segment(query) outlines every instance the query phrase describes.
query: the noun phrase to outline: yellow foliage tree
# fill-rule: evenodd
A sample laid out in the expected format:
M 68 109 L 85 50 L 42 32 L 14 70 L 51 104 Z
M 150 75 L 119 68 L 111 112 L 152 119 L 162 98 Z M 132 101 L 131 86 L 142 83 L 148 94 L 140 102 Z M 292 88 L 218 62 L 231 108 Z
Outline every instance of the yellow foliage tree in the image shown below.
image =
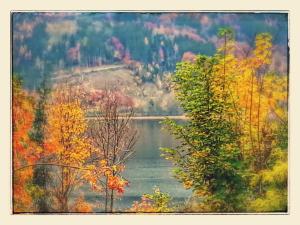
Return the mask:
M 54 179 L 52 192 L 58 205 L 58 210 L 62 212 L 69 212 L 69 198 L 72 192 L 76 188 L 84 181 L 84 178 L 90 169 L 86 163 L 92 152 L 92 150 L 89 139 L 85 135 L 87 127 L 84 112 L 82 108 L 81 103 L 77 95 L 71 93 L 69 88 L 59 89 L 53 92 L 52 101 L 47 110 L 48 117 L 48 121 L 46 133 L 47 143 L 46 150 L 52 153 L 51 162 L 52 164 L 57 166 L 57 169 L 53 169 L 53 179 Z
M 282 136 L 287 136 L 287 125 L 288 117 L 287 113 L 288 103 L 288 79 L 286 75 L 280 75 L 270 71 L 268 66 L 271 64 L 272 50 L 272 36 L 266 32 L 256 35 L 255 46 L 247 56 L 238 58 L 234 53 L 234 46 L 229 52 L 228 49 L 222 64 L 217 66 L 218 74 L 224 74 L 226 78 L 226 85 L 229 91 L 229 95 L 225 96 L 231 98 L 232 107 L 229 108 L 228 118 L 236 121 L 236 131 L 240 134 L 239 145 L 242 151 L 242 155 L 244 162 L 249 163 L 250 169 L 254 175 L 250 182 L 251 190 L 255 193 L 250 205 L 249 210 L 254 211 L 282 211 L 286 210 L 287 198 L 287 170 L 285 169 L 287 165 L 287 158 L 278 157 L 278 154 L 286 155 L 287 145 L 280 149 Z M 280 172 L 284 177 L 278 186 L 275 177 L 281 175 L 275 173 L 279 171 L 279 168 L 283 168 Z M 225 45 L 218 51 L 225 52 Z M 278 204 L 274 202 L 273 197 L 278 199 Z M 283 126 L 285 130 L 280 131 Z M 269 178 L 268 182 L 264 179 Z M 274 176 L 266 176 L 271 174 Z
M 287 119 L 287 77 L 285 76 L 276 75 L 268 71 L 268 66 L 271 62 L 272 44 L 271 42 L 272 38 L 269 34 L 264 33 L 257 35 L 255 47 L 251 56 L 243 59 L 239 63 L 241 66 L 241 73 L 236 78 L 235 84 L 232 88 L 233 95 L 236 96 L 236 104 L 239 108 L 240 112 L 238 119 L 239 119 L 242 136 L 241 137 L 241 145 L 243 149 L 244 156 L 247 158 L 251 158 L 252 166 L 255 171 L 263 170 L 267 166 L 268 160 L 274 148 L 276 147 L 276 131 L 281 123 L 286 123 Z
M 243 57 L 237 57 L 236 52 L 237 51 L 232 32 L 224 29 L 222 36 L 224 39 L 224 43 L 218 50 L 217 55 L 219 62 L 215 67 L 215 80 L 223 84 L 214 91 L 219 92 L 219 96 L 231 104 L 224 113 L 227 117 L 226 119 L 235 121 L 236 127 L 236 132 L 240 134 L 239 146 L 242 149 L 243 157 L 252 161 L 252 166 L 255 171 L 259 171 L 264 169 L 272 151 L 276 146 L 276 132 L 282 124 L 287 124 L 287 92 L 288 94 L 287 76 L 283 75 L 278 75 L 269 71 L 267 67 L 271 64 L 272 48 L 272 36 L 267 33 L 258 34 L 255 41 L 255 47 Z

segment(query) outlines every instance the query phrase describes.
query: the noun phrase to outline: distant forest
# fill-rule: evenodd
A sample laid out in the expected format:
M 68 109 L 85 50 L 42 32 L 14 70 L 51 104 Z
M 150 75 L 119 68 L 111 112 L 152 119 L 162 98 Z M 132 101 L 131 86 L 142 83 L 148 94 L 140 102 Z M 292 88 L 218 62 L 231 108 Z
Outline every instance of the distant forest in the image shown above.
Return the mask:
M 151 76 L 143 76 L 143 82 L 152 82 L 158 74 L 175 70 L 176 62 L 180 61 L 184 55 L 193 54 L 202 54 L 211 55 L 215 53 L 217 41 L 216 34 L 219 27 L 230 26 L 237 29 L 236 40 L 243 44 L 253 45 L 253 37 L 260 32 L 269 32 L 273 37 L 273 44 L 281 47 L 287 47 L 287 25 L 285 15 L 274 17 L 274 14 L 230 14 L 206 13 L 171 13 L 167 14 L 153 13 L 86 13 L 78 15 L 77 13 L 35 13 L 14 13 L 13 18 L 13 71 L 24 77 L 26 87 L 31 88 L 37 87 L 43 74 L 51 76 L 52 71 L 62 68 L 68 68 L 76 66 L 92 66 L 103 64 L 123 63 L 130 59 L 140 62 L 147 70 L 151 72 Z M 286 56 L 286 48 L 281 49 Z M 230 20 L 231 17 L 237 17 L 237 20 Z
M 197 54 L 213 55 L 221 44 L 217 35 L 219 29 L 223 27 L 230 27 L 234 29 L 238 54 L 247 54 L 254 45 L 255 36 L 260 32 L 269 32 L 273 38 L 273 59 L 269 69 L 276 73 L 287 74 L 288 37 L 286 14 L 256 13 L 180 13 L 130 13 L 126 12 L 104 13 L 78 13 L 70 12 L 60 13 L 51 12 L 47 13 L 12 13 L 13 47 L 13 73 L 22 77 L 25 89 L 37 90 L 44 78 L 53 78 L 55 73 L 62 70 L 74 74 L 74 68 L 99 67 L 106 65 L 118 64 L 126 66 L 135 82 L 134 86 L 127 85 L 132 91 L 128 94 L 134 97 L 139 93 L 137 111 L 144 115 L 166 114 L 177 115 L 182 113 L 175 100 L 169 86 L 170 80 L 176 69 L 176 63 L 180 61 L 194 61 Z

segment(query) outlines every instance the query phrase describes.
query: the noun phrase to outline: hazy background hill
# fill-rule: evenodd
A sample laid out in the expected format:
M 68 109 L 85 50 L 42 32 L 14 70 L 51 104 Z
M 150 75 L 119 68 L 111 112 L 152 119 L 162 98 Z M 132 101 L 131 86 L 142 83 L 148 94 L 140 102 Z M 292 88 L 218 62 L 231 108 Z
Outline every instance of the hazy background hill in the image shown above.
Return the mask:
M 274 46 L 271 70 L 277 73 L 286 74 L 287 70 L 288 40 L 287 33 L 287 14 L 247 13 L 126 13 L 66 13 L 13 13 L 12 18 L 13 72 L 22 76 L 26 88 L 35 90 L 45 76 L 56 82 L 64 80 L 81 79 L 82 84 L 93 90 L 98 90 L 108 83 L 116 84 L 122 93 L 133 98 L 138 113 L 144 115 L 176 115 L 182 113 L 178 107 L 170 88 L 170 79 L 178 61 L 185 60 L 193 60 L 196 54 L 202 54 L 213 55 L 220 43 L 217 37 L 218 29 L 225 26 L 231 26 L 235 31 L 239 50 L 241 55 L 254 45 L 255 35 L 261 32 L 268 32 L 272 34 Z

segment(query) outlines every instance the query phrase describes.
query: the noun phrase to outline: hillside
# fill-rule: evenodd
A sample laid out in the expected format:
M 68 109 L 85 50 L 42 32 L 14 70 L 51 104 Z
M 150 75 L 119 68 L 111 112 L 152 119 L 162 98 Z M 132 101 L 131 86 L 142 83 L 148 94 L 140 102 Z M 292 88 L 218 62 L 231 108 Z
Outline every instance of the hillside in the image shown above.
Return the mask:
M 104 83 L 118 81 L 119 89 L 128 95 L 134 98 L 137 106 L 137 112 L 144 115 L 149 114 L 180 114 L 169 87 L 169 81 L 176 68 L 176 63 L 183 60 L 192 62 L 197 54 L 213 55 L 220 44 L 218 36 L 218 29 L 222 27 L 232 27 L 235 31 L 235 37 L 237 45 L 237 54 L 245 55 L 253 47 L 255 35 L 261 32 L 269 32 L 273 38 L 273 58 L 269 70 L 279 74 L 287 74 L 288 56 L 287 18 L 286 14 L 258 13 L 210 13 L 206 12 L 170 13 L 78 13 L 64 12 L 58 13 L 13 13 L 12 19 L 13 31 L 13 73 L 22 75 L 26 89 L 36 90 L 45 76 L 54 79 L 62 79 L 56 77 L 69 71 L 72 76 L 78 74 L 85 77 L 91 89 L 100 89 Z M 102 69 L 111 65 L 112 69 Z
M 173 94 L 170 89 L 169 80 L 170 75 L 168 76 L 164 76 L 164 79 L 156 78 L 156 82 L 142 82 L 139 76 L 135 75 L 133 71 L 124 64 L 120 64 L 118 65 L 110 65 L 94 67 L 77 67 L 71 70 L 64 70 L 54 73 L 52 80 L 54 83 L 75 82 L 80 84 L 92 93 L 108 88 L 115 87 L 122 96 L 130 97 L 134 103 L 136 115 L 138 116 L 153 115 L 181 115 L 181 110 L 178 106 Z

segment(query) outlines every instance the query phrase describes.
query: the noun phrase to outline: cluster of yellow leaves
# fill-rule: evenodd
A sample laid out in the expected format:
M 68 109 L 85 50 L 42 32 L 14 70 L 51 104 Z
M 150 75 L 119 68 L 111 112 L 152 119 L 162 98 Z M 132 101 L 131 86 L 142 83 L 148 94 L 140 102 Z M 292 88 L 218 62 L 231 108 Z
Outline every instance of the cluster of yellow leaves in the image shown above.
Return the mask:
M 75 201 L 72 207 L 71 206 L 71 211 L 74 212 L 78 212 L 82 213 L 91 212 L 93 211 L 93 209 L 92 205 L 87 203 L 82 195 L 80 195 Z
M 268 187 L 264 192 L 255 199 L 251 201 L 250 200 L 249 211 L 262 212 L 287 211 L 287 195 L 288 173 L 287 154 L 281 151 L 277 151 L 280 155 L 278 159 L 272 168 L 262 170 L 252 179 L 250 184 L 253 188 L 263 184 L 264 187 Z
M 253 62 L 252 62 L 255 68 L 258 68 L 264 65 L 268 65 L 271 64 L 272 46 L 272 37 L 270 34 L 266 33 L 262 33 L 256 36 L 255 48 L 253 52 L 254 57 L 252 59 Z
M 48 111 L 48 122 L 47 131 L 49 143 L 56 147 L 55 152 L 57 156 L 57 160 L 62 164 L 67 165 L 77 166 L 81 167 L 90 155 L 91 150 L 91 146 L 89 140 L 84 135 L 87 128 L 85 120 L 84 113 L 80 106 L 78 102 L 74 101 L 74 102 L 56 104 L 50 107 Z
M 129 212 L 144 213 L 158 212 L 157 211 L 157 210 L 152 203 L 151 200 L 143 195 L 141 198 L 141 202 L 135 201 L 132 206 L 129 210 Z
M 229 107 L 225 113 L 230 121 L 231 119 L 236 125 L 236 130 L 241 133 L 240 146 L 245 157 L 253 157 L 260 161 L 258 164 L 264 164 L 271 152 L 271 149 L 275 147 L 275 139 L 274 134 L 280 123 L 278 121 L 284 122 L 287 118 L 287 77 L 282 75 L 278 75 L 267 72 L 267 66 L 271 63 L 272 47 L 272 36 L 266 33 L 257 35 L 254 49 L 250 52 L 249 56 L 241 57 L 236 57 L 234 53 L 234 48 L 232 42 L 228 42 L 226 55 L 220 55 L 219 63 L 215 67 L 215 77 L 213 83 L 219 84 L 223 82 L 224 86 L 217 85 L 213 86 L 215 92 L 219 93 L 218 98 L 225 99 L 231 103 L 233 107 Z M 224 52 L 224 45 L 219 50 L 220 54 Z
M 47 122 L 45 136 L 47 142 L 44 146 L 47 153 L 49 155 L 50 163 L 57 166 L 59 169 L 54 171 L 59 179 L 57 187 L 53 189 L 53 194 L 60 205 L 58 207 L 60 211 L 68 211 L 68 201 L 71 191 L 75 189 L 86 180 L 82 178 L 90 179 L 90 182 L 93 182 L 94 177 L 90 170 L 94 168 L 89 168 L 87 161 L 91 156 L 93 149 L 89 139 L 86 135 L 87 125 L 84 112 L 80 101 L 77 97 L 76 92 L 72 97 L 72 93 L 70 89 L 63 90 L 57 89 L 52 94 L 51 99 L 51 103 L 47 105 Z

